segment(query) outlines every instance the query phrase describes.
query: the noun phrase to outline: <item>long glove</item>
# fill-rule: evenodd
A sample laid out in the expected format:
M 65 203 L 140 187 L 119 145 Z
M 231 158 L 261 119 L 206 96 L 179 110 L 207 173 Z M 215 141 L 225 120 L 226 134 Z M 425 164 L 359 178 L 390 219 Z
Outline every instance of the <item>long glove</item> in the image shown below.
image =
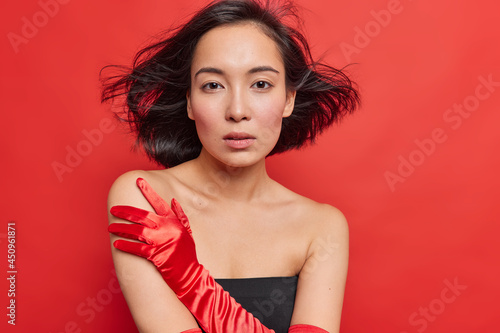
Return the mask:
M 288 333 L 328 333 L 327 331 L 322 329 L 315 326 L 302 324 L 295 324 L 297 325 L 293 325 L 289 328 Z M 202 333 L 201 329 L 191 329 L 186 331 L 180 332 L 183 333 Z
M 289 327 L 288 333 L 328 333 L 328 331 L 327 331 L 315 326 L 303 324 L 297 324 Z
M 275 333 L 267 328 L 257 319 L 232 298 L 210 275 L 208 271 L 198 262 L 194 242 L 188 220 L 177 201 L 172 199 L 171 210 L 166 203 L 150 186 L 144 179 L 138 177 L 137 185 L 156 213 L 129 206 L 113 206 L 110 211 L 112 215 L 135 223 L 131 224 L 119 223 L 109 224 L 108 231 L 119 236 L 140 241 L 139 243 L 125 240 L 116 240 L 114 244 L 115 248 L 148 259 L 155 265 L 165 281 L 176 294 L 179 300 L 188 308 L 204 331 L 211 333 L 249 332 L 260 333 Z

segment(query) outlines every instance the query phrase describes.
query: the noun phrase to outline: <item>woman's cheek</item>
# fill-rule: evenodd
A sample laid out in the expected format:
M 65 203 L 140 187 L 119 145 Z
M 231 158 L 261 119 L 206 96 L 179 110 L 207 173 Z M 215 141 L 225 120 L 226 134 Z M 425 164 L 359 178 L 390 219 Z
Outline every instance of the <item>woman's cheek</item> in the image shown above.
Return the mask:
M 268 137 L 277 138 L 279 137 L 281 129 L 283 111 L 284 109 L 284 103 L 277 103 L 275 100 L 274 103 L 270 103 L 266 105 L 262 105 L 260 109 L 261 115 L 261 126 L 264 130 Z
M 211 109 L 206 107 L 200 108 L 193 106 L 193 114 L 195 123 L 199 138 L 203 142 L 207 142 L 207 140 L 214 141 L 217 134 L 218 133 L 217 128 L 220 124 L 220 120 L 217 119 L 217 115 Z

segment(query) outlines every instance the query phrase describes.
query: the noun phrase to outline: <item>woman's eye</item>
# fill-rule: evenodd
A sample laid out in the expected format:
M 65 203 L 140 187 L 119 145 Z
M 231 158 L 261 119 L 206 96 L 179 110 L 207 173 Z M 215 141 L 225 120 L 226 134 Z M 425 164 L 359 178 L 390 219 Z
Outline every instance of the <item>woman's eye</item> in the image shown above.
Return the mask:
M 218 89 L 222 87 L 221 85 L 215 82 L 210 82 L 206 84 L 202 87 L 205 89 L 212 90 Z
M 256 82 L 253 86 L 259 89 L 265 89 L 271 87 L 271 84 L 267 83 L 269 82 L 263 81 L 260 81 Z

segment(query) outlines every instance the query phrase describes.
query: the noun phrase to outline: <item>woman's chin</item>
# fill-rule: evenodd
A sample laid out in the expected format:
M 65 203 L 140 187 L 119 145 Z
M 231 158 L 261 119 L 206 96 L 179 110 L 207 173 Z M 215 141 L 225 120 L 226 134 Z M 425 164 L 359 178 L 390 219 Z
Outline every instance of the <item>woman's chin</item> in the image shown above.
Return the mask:
M 261 163 L 265 159 L 263 158 L 259 159 L 245 158 L 229 158 L 231 159 L 222 160 L 221 163 L 230 168 L 245 168 L 252 167 Z
M 234 169 L 247 168 L 265 164 L 265 158 L 270 153 L 266 150 L 261 152 L 262 149 L 241 149 L 229 151 L 210 151 L 203 147 L 200 157 L 206 167 L 208 167 L 207 163 L 212 164 L 219 168 Z
M 266 156 L 261 156 L 260 153 L 257 157 L 255 153 L 237 152 L 238 153 L 233 153 L 222 156 L 215 157 L 217 160 L 226 167 L 235 169 L 238 168 L 246 168 L 255 166 L 260 164 L 264 162 Z

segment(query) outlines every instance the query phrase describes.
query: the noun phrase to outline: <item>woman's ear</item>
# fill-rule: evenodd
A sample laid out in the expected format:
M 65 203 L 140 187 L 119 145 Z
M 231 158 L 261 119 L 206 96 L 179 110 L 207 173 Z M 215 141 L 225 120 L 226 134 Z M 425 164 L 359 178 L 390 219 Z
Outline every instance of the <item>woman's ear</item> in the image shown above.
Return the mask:
M 186 93 L 187 107 L 187 113 L 188 117 L 192 120 L 194 120 L 192 112 L 191 104 L 190 99 L 190 89 L 188 89 Z
M 292 114 L 294 107 L 295 102 L 296 92 L 295 90 L 288 90 L 287 93 L 286 103 L 283 115 L 284 118 L 288 117 Z

